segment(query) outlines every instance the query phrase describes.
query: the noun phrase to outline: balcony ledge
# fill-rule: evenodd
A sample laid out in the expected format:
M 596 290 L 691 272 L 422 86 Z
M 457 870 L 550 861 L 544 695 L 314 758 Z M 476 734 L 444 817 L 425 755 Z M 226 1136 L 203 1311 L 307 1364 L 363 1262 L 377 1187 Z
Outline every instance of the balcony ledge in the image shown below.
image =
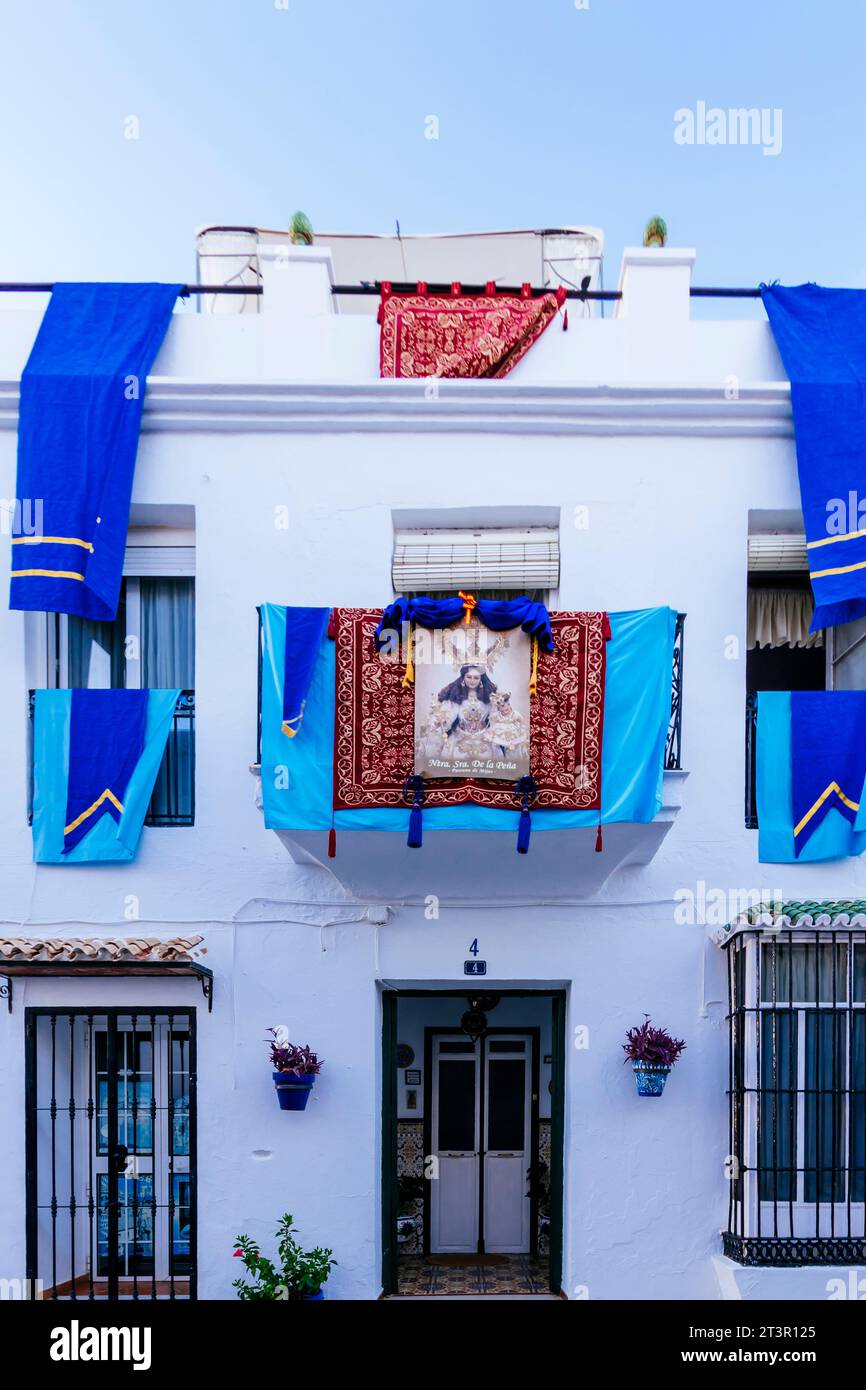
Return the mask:
M 664 773 L 662 808 L 650 824 L 612 823 L 603 826 L 603 852 L 595 853 L 596 827 L 535 831 L 527 856 L 515 853 L 516 830 L 434 830 L 430 823 L 434 812 L 425 819 L 423 848 L 415 852 L 407 847 L 404 833 L 395 831 L 337 829 L 337 857 L 327 858 L 328 830 L 275 830 L 293 864 L 326 869 L 357 902 L 423 905 L 434 895 L 440 904 L 508 902 L 527 906 L 593 900 L 620 868 L 649 864 L 663 843 L 682 803 L 682 788 L 688 772 L 676 771 Z M 253 764 L 249 769 L 257 779 L 257 804 L 261 807 L 259 767 Z

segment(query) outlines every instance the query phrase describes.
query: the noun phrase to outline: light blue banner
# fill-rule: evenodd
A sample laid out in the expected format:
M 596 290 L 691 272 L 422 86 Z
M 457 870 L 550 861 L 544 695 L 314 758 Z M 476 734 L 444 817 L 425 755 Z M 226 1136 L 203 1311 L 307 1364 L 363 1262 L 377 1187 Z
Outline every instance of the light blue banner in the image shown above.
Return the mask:
M 602 821 L 607 822 L 650 822 L 661 809 L 664 753 L 671 710 L 671 675 L 676 613 L 667 607 L 609 614 L 612 635 L 608 645 L 602 762 Z M 332 812 L 335 660 L 334 642 L 325 637 L 322 641 L 308 692 L 302 729 L 293 740 L 282 733 L 282 678 L 285 651 L 286 607 L 268 604 L 261 608 L 264 645 L 262 693 L 262 799 L 267 829 L 375 829 L 407 833 L 410 809 L 367 809 Z M 464 829 L 516 830 L 520 812 L 465 805 L 424 809 L 424 831 Z M 532 810 L 532 832 L 597 825 L 598 811 Z
M 756 794 L 759 828 L 758 858 L 760 863 L 802 863 L 832 860 L 861 854 L 866 848 L 866 810 L 861 797 L 861 808 L 853 825 L 833 807 L 802 847 L 799 855 L 795 855 L 792 784 L 791 730 L 791 692 L 759 692 L 758 697 L 756 768 Z
M 39 690 L 35 692 L 34 735 L 33 857 L 35 862 L 65 864 L 128 861 L 134 860 L 148 807 L 171 728 L 179 690 L 150 690 L 143 751 L 126 789 L 123 814 L 118 825 L 110 815 L 100 817 L 86 836 L 69 853 L 63 854 L 69 766 L 69 740 L 72 692 L 68 690 Z

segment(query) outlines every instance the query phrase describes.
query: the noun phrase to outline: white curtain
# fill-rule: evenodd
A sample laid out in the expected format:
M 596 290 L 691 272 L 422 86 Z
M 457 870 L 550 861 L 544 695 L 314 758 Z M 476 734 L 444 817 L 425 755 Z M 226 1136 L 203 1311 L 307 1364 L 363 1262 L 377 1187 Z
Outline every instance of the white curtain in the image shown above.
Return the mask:
M 141 639 L 142 685 L 149 688 L 170 688 L 193 689 L 195 684 L 194 665 L 194 581 L 190 578 L 169 578 L 149 579 L 143 578 L 140 583 L 141 603 Z
M 142 578 L 140 582 L 142 686 L 150 688 L 179 688 L 183 690 L 195 690 L 195 671 L 194 580 L 190 578 Z M 176 718 L 170 735 L 154 789 L 152 804 L 157 814 L 169 822 L 176 819 L 185 824 L 192 824 L 194 773 L 194 741 L 193 724 L 189 718 Z
M 814 606 L 811 591 L 803 589 L 769 589 L 755 588 L 748 591 L 748 648 L 786 646 L 804 648 L 823 646 L 823 633 L 809 633 Z

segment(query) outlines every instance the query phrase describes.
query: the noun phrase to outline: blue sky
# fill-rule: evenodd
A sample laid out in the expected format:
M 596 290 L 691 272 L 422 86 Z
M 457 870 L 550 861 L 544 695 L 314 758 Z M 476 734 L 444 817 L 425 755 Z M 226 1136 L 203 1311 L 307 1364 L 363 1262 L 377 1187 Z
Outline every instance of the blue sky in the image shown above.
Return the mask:
M 866 7 L 851 0 L 725 0 L 587 0 L 477 0 L 92 0 L 4 0 L 0 52 L 0 157 L 5 195 L 0 231 L 0 279 L 191 279 L 195 228 L 211 222 L 282 226 L 299 206 L 321 230 L 381 232 L 430 232 L 590 223 L 606 231 L 606 284 L 615 286 L 622 246 L 639 241 L 648 215 L 665 215 L 673 243 L 698 248 L 697 283 L 754 285 L 764 278 L 866 286 L 863 155 L 866 120 Z M 781 109 L 782 149 L 774 158 L 755 146 L 681 146 L 674 141 L 674 112 L 701 102 L 709 106 Z M 439 140 L 425 139 L 425 117 L 439 118 Z M 124 138 L 130 115 L 139 121 L 139 139 Z

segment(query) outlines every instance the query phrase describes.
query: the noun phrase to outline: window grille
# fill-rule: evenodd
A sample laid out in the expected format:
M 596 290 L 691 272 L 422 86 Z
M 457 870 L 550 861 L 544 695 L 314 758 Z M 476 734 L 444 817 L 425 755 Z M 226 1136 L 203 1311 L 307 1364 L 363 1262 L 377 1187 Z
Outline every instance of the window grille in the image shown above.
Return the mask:
M 185 1009 L 74 1009 L 27 1008 L 25 1026 L 26 1246 L 28 1287 L 50 1300 L 187 1299 L 196 1297 L 196 1061 L 195 1010 Z
M 723 1238 L 724 1253 L 743 1265 L 784 1265 L 866 1263 L 866 938 L 862 929 L 835 928 L 807 933 L 772 929 L 737 931 L 726 944 L 729 998 L 729 1215 Z

